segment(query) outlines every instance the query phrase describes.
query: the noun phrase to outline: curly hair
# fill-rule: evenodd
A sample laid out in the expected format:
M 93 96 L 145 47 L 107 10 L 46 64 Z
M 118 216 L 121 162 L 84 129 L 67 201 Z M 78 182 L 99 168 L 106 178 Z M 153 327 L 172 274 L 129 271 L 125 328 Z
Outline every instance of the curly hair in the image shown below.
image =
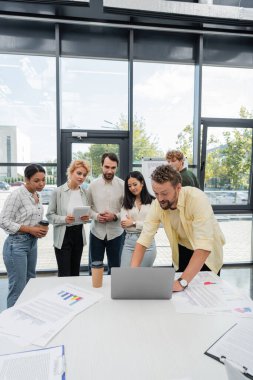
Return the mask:
M 166 157 L 165 157 L 167 161 L 174 161 L 172 160 L 184 161 L 185 159 L 184 155 L 181 151 L 177 150 L 168 150 L 166 154 Z
M 174 188 L 175 187 L 178 186 L 177 185 L 182 183 L 182 179 L 180 173 L 171 166 L 169 165 L 160 165 L 155 169 L 151 175 L 151 179 L 155 182 L 162 184 L 166 182 L 170 182 Z
M 86 170 L 87 174 L 87 176 L 90 171 L 90 168 L 88 164 L 85 160 L 79 159 L 81 160 L 73 160 L 69 165 L 66 173 L 69 180 L 71 175 L 76 169 L 82 167 Z

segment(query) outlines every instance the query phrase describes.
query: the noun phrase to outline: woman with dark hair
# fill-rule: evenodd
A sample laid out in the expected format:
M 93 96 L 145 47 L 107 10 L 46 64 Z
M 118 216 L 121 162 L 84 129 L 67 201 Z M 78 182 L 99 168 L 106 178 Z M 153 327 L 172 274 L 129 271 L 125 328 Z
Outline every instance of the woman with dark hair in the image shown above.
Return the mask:
M 24 172 L 25 184 L 10 194 L 6 200 L 0 215 L 0 227 L 9 235 L 6 239 L 3 248 L 3 257 L 7 272 L 9 284 L 9 290 L 7 300 L 7 307 L 13 306 L 30 278 L 36 277 L 37 247 L 37 239 L 44 237 L 47 233 L 48 227 L 38 225 L 43 218 L 43 207 L 40 202 L 38 192 L 42 191 L 45 185 L 45 170 L 40 164 L 31 164 L 26 167 Z
M 121 267 L 129 267 L 131 262 L 131 258 L 137 241 L 142 230 L 144 221 L 154 198 L 148 191 L 143 175 L 138 171 L 134 171 L 129 173 L 125 180 L 125 190 L 123 204 L 121 211 L 121 225 L 125 230 L 126 234 L 121 259 Z M 151 244 L 147 249 L 143 260 L 141 266 L 152 266 L 156 256 L 156 247 L 154 239 Z

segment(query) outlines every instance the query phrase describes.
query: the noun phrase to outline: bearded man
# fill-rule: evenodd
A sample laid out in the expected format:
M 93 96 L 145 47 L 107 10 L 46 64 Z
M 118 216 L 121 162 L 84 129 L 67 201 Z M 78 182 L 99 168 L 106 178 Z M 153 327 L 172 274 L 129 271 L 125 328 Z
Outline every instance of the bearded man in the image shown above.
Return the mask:
M 206 195 L 200 189 L 193 187 L 182 187 L 180 173 L 169 165 L 161 165 L 155 169 L 151 176 L 152 182 L 152 186 L 156 199 L 153 203 L 145 221 L 142 232 L 137 242 L 132 256 L 131 267 L 138 267 L 141 263 L 147 247 L 151 244 L 153 238 L 161 223 L 169 240 L 172 253 L 172 259 L 175 270 L 182 273 L 181 277 L 173 283 L 173 291 L 180 291 L 184 290 L 199 271 L 210 270 L 217 274 L 219 274 L 223 261 L 223 246 L 225 242 L 224 236 L 214 215 L 212 208 Z
M 89 186 L 88 191 L 88 197 L 91 208 L 91 216 L 92 220 L 90 234 L 90 264 L 95 261 L 101 261 L 103 262 L 105 250 L 106 250 L 108 265 L 108 275 L 111 271 L 111 267 L 119 267 L 121 256 L 124 230 L 122 228 L 120 222 L 120 213 L 123 201 L 124 193 L 124 181 L 115 175 L 119 165 L 119 161 L 117 155 L 113 153 L 104 153 L 101 158 L 102 172 L 102 176 L 93 181 Z

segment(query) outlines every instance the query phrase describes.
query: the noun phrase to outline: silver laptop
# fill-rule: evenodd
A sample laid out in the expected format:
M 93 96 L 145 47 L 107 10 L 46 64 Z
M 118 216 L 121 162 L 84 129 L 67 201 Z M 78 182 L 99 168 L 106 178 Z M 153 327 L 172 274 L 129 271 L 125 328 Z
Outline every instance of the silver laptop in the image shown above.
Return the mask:
M 111 298 L 114 299 L 170 299 L 172 295 L 172 290 L 175 272 L 174 268 L 150 267 L 127 268 L 124 267 L 120 268 L 111 268 Z

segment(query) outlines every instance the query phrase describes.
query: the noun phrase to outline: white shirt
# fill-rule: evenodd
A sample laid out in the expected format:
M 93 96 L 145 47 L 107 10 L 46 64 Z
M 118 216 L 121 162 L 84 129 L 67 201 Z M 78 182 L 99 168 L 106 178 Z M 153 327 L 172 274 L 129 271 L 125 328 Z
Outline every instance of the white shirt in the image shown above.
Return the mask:
M 68 203 L 67 214 L 68 215 L 72 215 L 73 213 L 74 208 L 77 207 L 83 206 L 83 202 L 81 196 L 80 190 L 79 188 L 76 190 L 71 190 L 70 188 L 70 198 Z
M 134 205 L 132 209 L 128 209 L 128 210 L 124 208 L 121 209 L 121 220 L 123 220 L 127 218 L 127 216 L 136 222 L 136 226 L 127 227 L 124 231 L 132 233 L 135 232 L 141 232 L 143 225 L 145 219 L 149 211 L 151 204 L 145 204 L 147 205 L 142 204 L 140 209 Z
M 76 189 L 78 190 L 71 190 L 70 188 L 70 198 L 68 203 L 67 214 L 68 215 L 73 215 L 73 211 L 75 207 L 78 207 L 83 206 L 83 203 L 81 195 L 80 188 Z M 82 224 L 84 223 L 81 220 L 80 222 L 70 223 L 72 224 L 65 226 L 68 227 L 75 225 Z
M 15 234 L 20 229 L 21 225 L 29 226 L 33 226 L 37 225 L 39 221 L 43 220 L 43 207 L 41 203 L 36 203 L 32 193 L 27 190 L 25 186 L 21 186 L 20 188 L 12 192 L 8 197 L 5 202 L 2 210 L 0 214 L 0 226 L 6 233 L 11 234 Z
M 99 177 L 90 184 L 88 190 L 88 195 L 89 203 L 91 207 L 91 216 L 92 220 L 91 227 L 91 233 L 103 241 L 107 236 L 107 240 L 111 240 L 119 236 L 123 233 L 120 223 L 120 211 L 122 206 L 124 194 L 124 181 L 119 178 L 115 176 L 111 182 L 106 182 L 103 177 Z M 98 214 L 106 211 L 113 213 L 117 215 L 118 220 L 110 222 L 104 223 L 98 223 L 97 218 Z

